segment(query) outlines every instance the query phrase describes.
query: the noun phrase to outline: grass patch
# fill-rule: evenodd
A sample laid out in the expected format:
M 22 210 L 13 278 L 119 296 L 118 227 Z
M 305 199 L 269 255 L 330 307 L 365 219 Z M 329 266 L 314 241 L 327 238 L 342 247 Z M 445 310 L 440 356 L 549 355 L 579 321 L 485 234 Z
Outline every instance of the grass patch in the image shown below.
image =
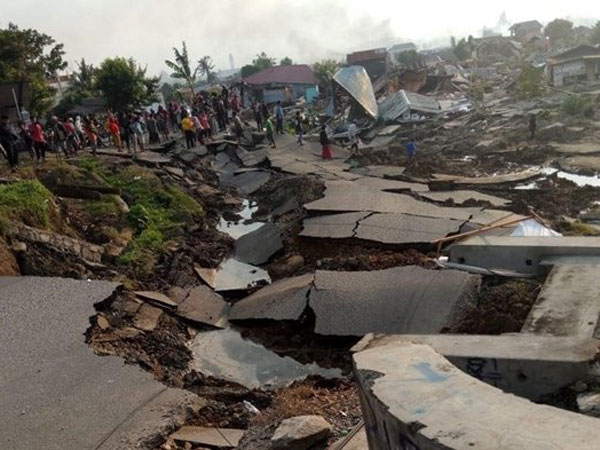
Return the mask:
M 130 167 L 118 173 L 110 175 L 106 178 L 110 185 L 121 189 L 122 195 L 131 207 L 126 219 L 136 232 L 136 236 L 119 258 L 121 264 L 131 267 L 140 275 L 150 274 L 155 264 L 157 254 L 161 252 L 169 240 L 174 237 L 173 231 L 180 228 L 182 224 L 192 222 L 203 215 L 203 208 L 198 202 L 177 187 L 166 185 L 152 171 L 139 167 Z
M 86 170 L 90 172 L 101 176 L 105 178 L 111 175 L 109 171 L 98 159 L 88 156 L 86 156 L 79 159 L 76 163 L 79 167 Z
M 0 185 L 0 217 L 6 220 L 18 221 L 30 226 L 47 229 L 50 224 L 50 214 L 53 203 L 51 192 L 42 184 L 36 180 L 27 180 L 5 185 Z
M 112 196 L 107 195 L 101 200 L 87 200 L 83 203 L 83 207 L 86 213 L 92 216 L 104 217 L 113 215 L 118 217 L 120 214 L 119 206 L 118 205 Z
M 596 236 L 600 235 L 600 232 L 595 228 L 591 226 L 581 222 L 577 221 L 573 222 L 564 220 L 561 220 L 558 227 L 560 232 L 565 236 Z

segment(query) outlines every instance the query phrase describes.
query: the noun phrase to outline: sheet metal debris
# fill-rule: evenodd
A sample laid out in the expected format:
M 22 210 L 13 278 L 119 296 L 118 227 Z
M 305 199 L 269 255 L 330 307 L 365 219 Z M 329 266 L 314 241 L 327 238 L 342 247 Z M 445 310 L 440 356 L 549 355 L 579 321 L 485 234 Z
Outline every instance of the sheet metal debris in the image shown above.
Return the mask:
M 371 81 L 365 69 L 361 66 L 350 66 L 341 69 L 333 75 L 333 80 L 343 88 L 362 106 L 367 113 L 375 119 L 379 116 L 378 107 Z

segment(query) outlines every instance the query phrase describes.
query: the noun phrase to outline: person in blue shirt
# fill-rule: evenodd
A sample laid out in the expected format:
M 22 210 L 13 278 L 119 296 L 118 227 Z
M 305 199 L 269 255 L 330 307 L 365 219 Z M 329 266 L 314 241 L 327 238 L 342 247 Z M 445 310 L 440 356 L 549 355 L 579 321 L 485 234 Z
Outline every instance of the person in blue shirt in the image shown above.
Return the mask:
M 280 101 L 278 101 L 276 106 L 274 110 L 274 114 L 276 121 L 276 133 L 279 134 L 284 134 L 283 127 L 284 115 L 284 111 Z
M 406 149 L 407 159 L 411 159 L 415 157 L 416 153 L 416 145 L 413 138 L 405 145 Z

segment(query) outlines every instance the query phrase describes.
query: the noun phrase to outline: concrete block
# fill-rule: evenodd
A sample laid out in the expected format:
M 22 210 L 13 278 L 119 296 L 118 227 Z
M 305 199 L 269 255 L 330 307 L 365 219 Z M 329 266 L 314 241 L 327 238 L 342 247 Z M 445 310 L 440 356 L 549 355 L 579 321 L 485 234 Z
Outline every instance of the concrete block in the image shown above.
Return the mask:
M 368 335 L 356 345 L 356 350 L 363 350 L 367 348 L 382 348 L 404 342 L 428 345 L 470 376 L 510 393 L 533 400 L 537 400 L 564 387 L 569 386 L 585 377 L 598 352 L 598 341 L 575 338 L 562 338 L 521 334 L 495 336 L 487 335 Z
M 540 264 L 543 259 L 559 256 L 600 256 L 600 238 L 594 237 L 511 237 L 489 236 L 476 236 L 450 246 L 449 255 L 450 262 L 469 265 L 489 269 L 501 269 L 536 275 L 541 273 Z
M 505 393 L 462 372 L 429 346 L 399 342 L 382 348 L 367 349 L 354 355 L 354 369 L 359 388 L 369 446 L 370 450 L 408 449 L 413 450 L 497 450 L 501 449 L 520 450 L 596 450 L 600 441 L 600 423 L 597 419 L 539 404 Z

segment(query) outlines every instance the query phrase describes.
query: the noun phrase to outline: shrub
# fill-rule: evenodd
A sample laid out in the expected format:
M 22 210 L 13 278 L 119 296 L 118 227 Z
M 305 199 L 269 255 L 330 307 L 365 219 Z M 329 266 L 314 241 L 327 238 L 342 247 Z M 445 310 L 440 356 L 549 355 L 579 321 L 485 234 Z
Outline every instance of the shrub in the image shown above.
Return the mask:
M 50 210 L 52 203 L 52 195 L 38 180 L 28 180 L 5 185 L 0 185 L 0 216 L 5 220 L 10 220 L 19 221 L 28 225 L 41 228 L 48 228 L 50 221 Z

